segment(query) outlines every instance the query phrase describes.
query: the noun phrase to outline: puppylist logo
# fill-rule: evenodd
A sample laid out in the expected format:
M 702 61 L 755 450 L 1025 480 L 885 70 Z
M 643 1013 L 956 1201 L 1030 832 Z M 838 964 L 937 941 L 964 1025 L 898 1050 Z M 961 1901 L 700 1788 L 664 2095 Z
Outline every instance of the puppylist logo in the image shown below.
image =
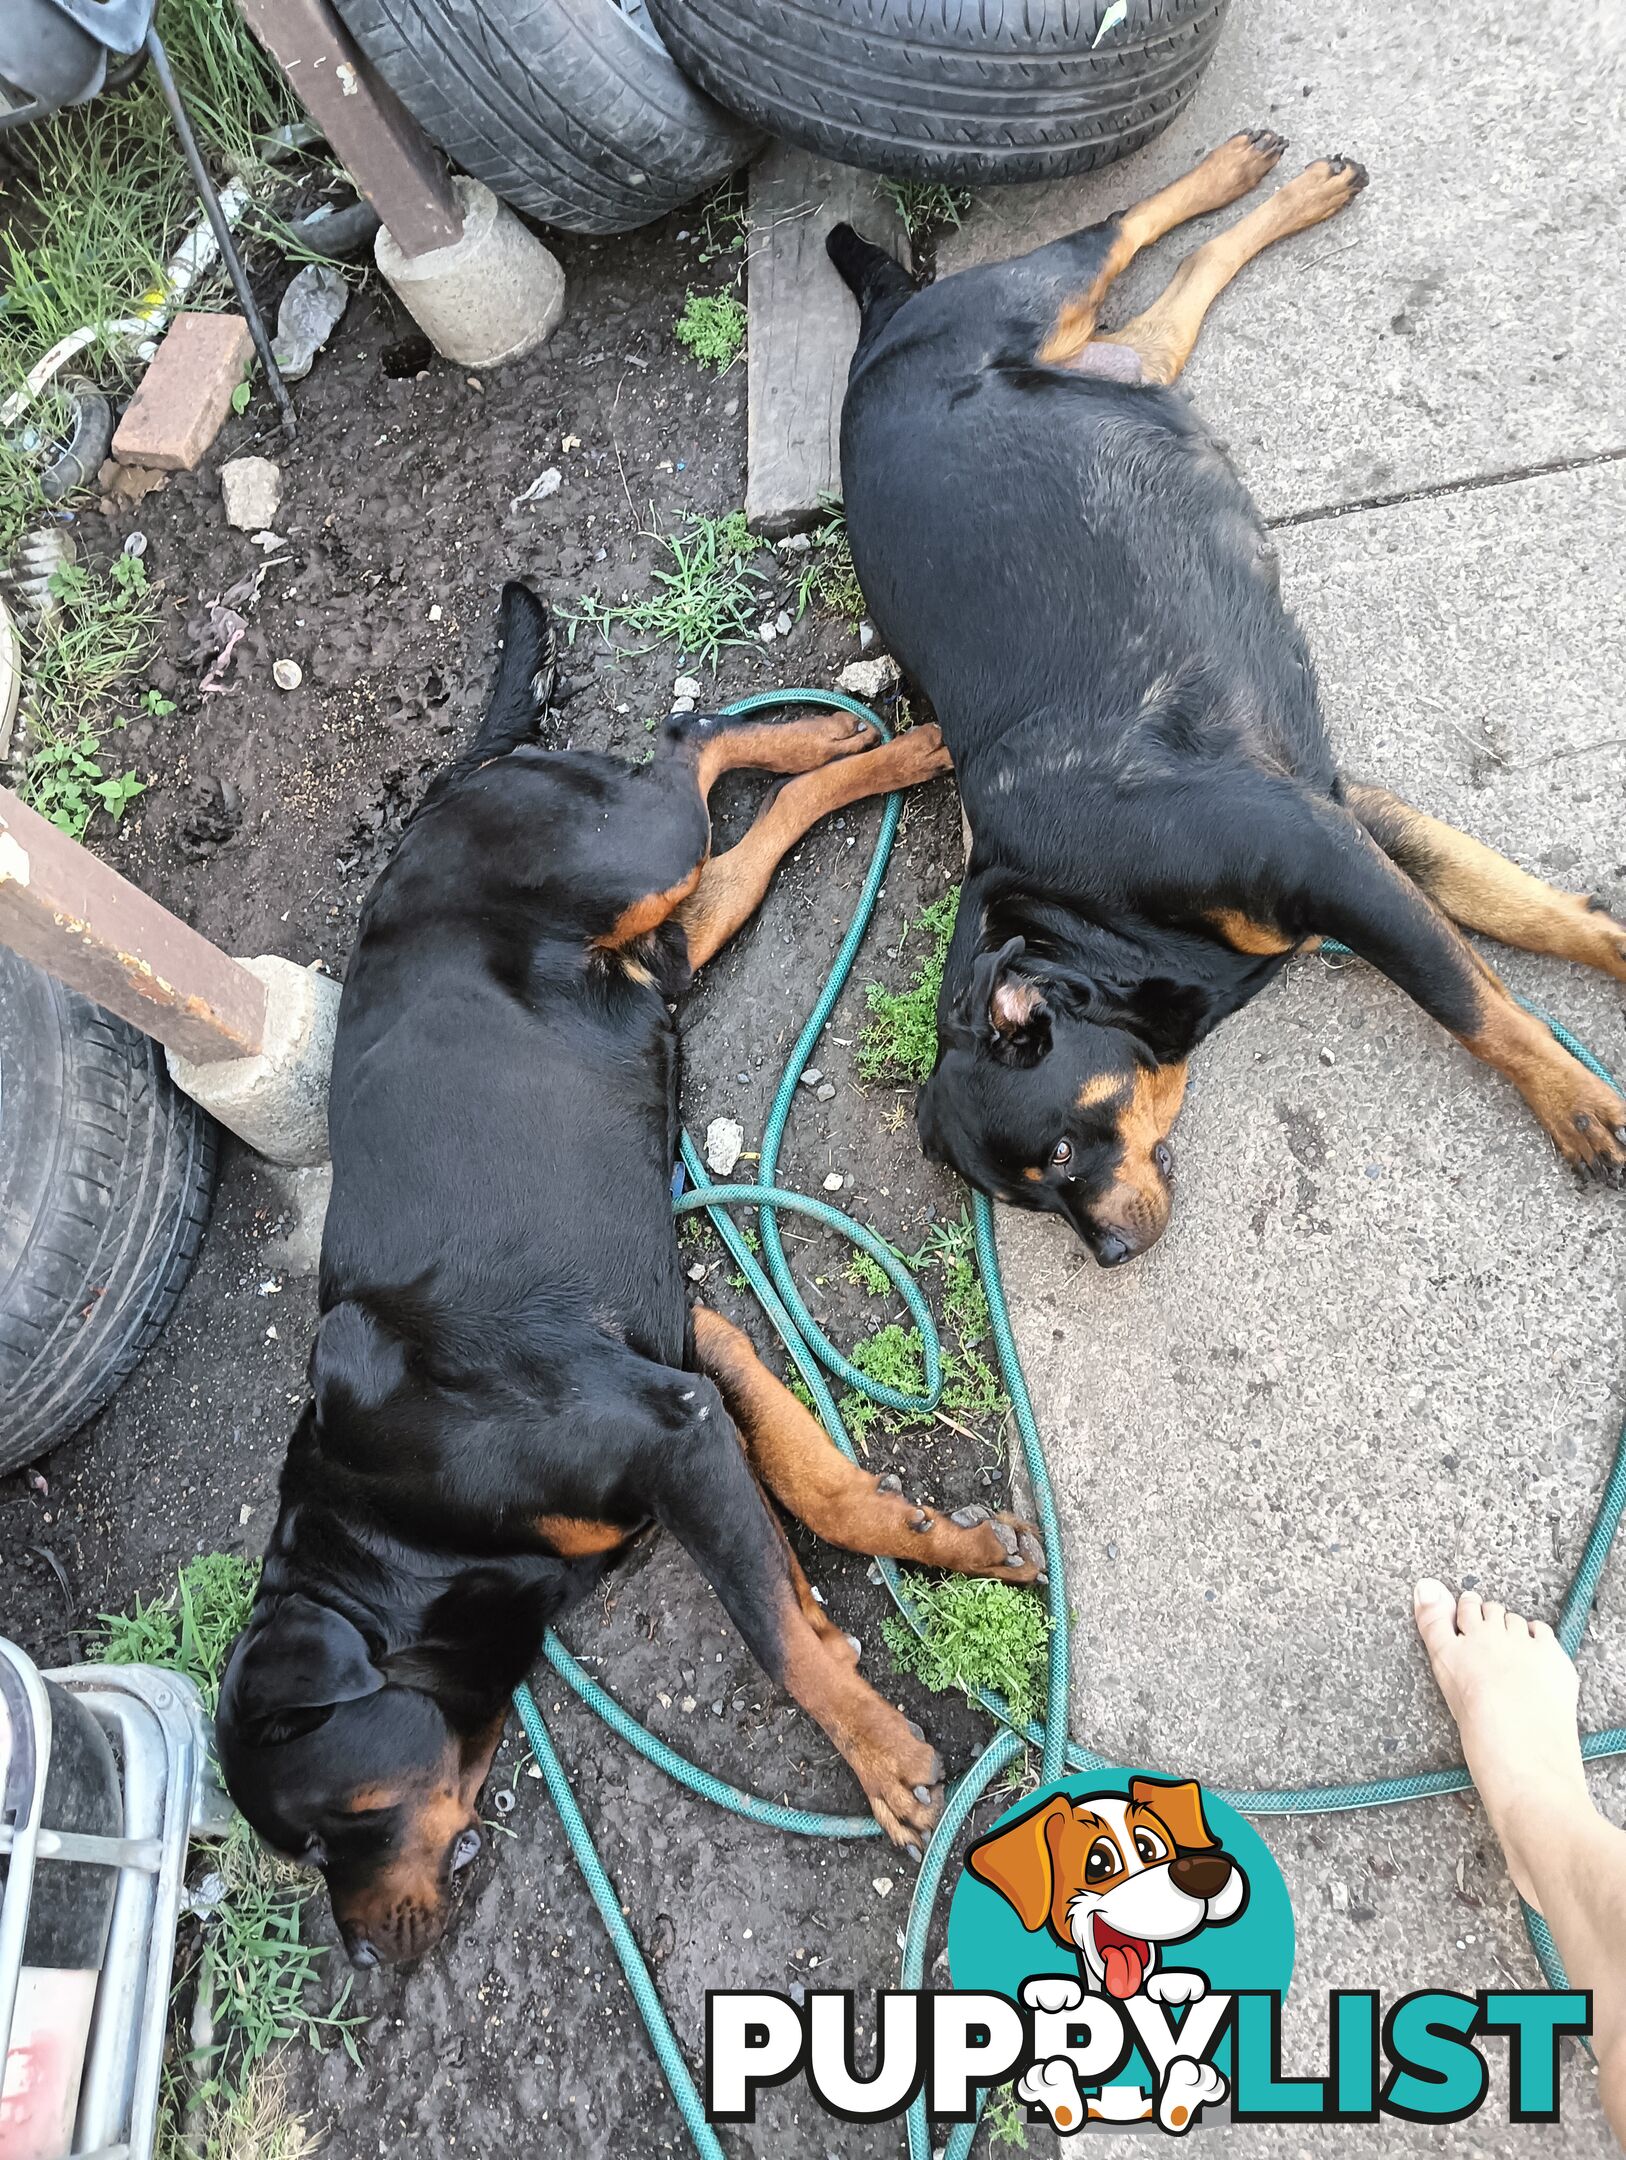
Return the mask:
M 858 2063 L 855 1996 L 846 1991 L 809 1992 L 800 2004 L 768 1990 L 707 1992 L 704 2101 L 713 2123 L 753 2123 L 760 2091 L 799 2076 L 829 2114 L 874 2122 L 900 2116 L 918 2096 L 940 2121 L 969 2120 L 980 2089 L 1010 2083 L 1030 2117 L 1068 2138 L 1095 2127 L 1149 2124 L 1174 2137 L 1217 2122 L 1372 2123 L 1385 2116 L 1426 2123 L 1458 2122 L 1484 2105 L 1491 2082 L 1480 2039 L 1507 2036 L 1509 2121 L 1557 2121 L 1561 2040 L 1591 2031 L 1590 1995 L 1542 1990 L 1422 1991 L 1384 2004 L 1377 1990 L 1336 1990 L 1329 1997 L 1325 2073 L 1285 2075 L 1281 2057 L 1281 2006 L 1294 1966 L 1294 1917 L 1281 1873 L 1256 1830 L 1194 1781 L 1109 1769 L 1044 1787 L 1010 1810 L 970 1849 L 948 1913 L 949 1989 L 877 1994 L 873 2062 Z

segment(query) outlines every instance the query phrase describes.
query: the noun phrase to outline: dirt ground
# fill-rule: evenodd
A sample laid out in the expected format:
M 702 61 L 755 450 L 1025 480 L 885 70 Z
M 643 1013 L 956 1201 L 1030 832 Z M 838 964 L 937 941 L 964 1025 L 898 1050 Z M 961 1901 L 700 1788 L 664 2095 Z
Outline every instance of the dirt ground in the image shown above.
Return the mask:
M 681 214 L 629 239 L 557 243 L 570 283 L 567 319 L 542 353 L 479 378 L 429 357 L 389 295 L 370 280 L 296 398 L 301 432 L 283 443 L 264 397 L 227 427 L 205 467 L 117 517 L 80 519 L 81 548 L 102 557 L 139 527 L 163 597 L 162 652 L 148 676 L 178 707 L 123 738 L 152 788 L 98 848 L 155 896 L 229 951 L 283 954 L 342 973 L 363 895 L 427 777 L 471 731 L 492 660 L 494 606 L 504 578 L 524 575 L 556 601 L 645 589 L 652 553 L 644 530 L 738 507 L 744 495 L 745 368 L 704 376 L 670 335 L 688 284 L 709 284 Z M 683 2148 L 683 2133 L 557 1822 L 511 1733 L 492 1777 L 517 1800 L 480 1859 L 452 1938 L 418 1970 L 357 1976 L 363 2062 L 296 2056 L 291 2091 L 337 2157 L 396 2149 L 404 2132 L 435 2152 L 647 2156 Z M 275 1262 L 287 1202 L 275 1177 L 231 1143 L 200 1262 L 168 1331 L 103 1417 L 30 1473 L 0 1480 L 0 1626 L 45 1665 L 73 1658 L 72 1627 L 163 1586 L 194 1552 L 262 1548 L 314 1324 L 314 1280 Z M 882 1843 L 809 1844 L 762 1832 L 689 1798 L 616 1741 L 554 1686 L 540 1692 L 587 1817 L 693 2061 L 707 1985 L 875 1987 L 894 1981 L 912 1869 Z M 563 1632 L 624 1703 L 681 1748 L 740 1784 L 808 1806 L 854 1812 L 859 1791 L 818 1731 L 766 1682 L 682 1555 L 663 1543 L 641 1551 Z M 849 918 L 879 814 L 868 804 L 800 847 L 760 915 L 687 1002 L 684 1107 L 692 1132 L 723 1112 L 738 1117 L 755 1147 L 783 1058 Z M 962 1195 L 923 1162 L 897 1093 L 856 1088 L 851 1061 L 867 978 L 901 982 L 900 926 L 956 874 L 959 823 L 950 784 L 912 798 L 871 942 L 818 1055 L 836 1099 L 802 1097 L 783 1164 L 786 1182 L 814 1192 L 832 1168 L 849 1180 L 840 1202 L 908 1250 Z M 262 560 L 222 518 L 217 465 L 252 449 L 283 467 L 282 549 L 267 571 L 224 693 L 200 698 L 209 604 Z M 556 739 L 639 755 L 670 701 L 676 654 L 616 658 L 585 632 L 570 655 Z M 865 1645 L 865 1664 L 961 1769 L 986 1733 L 984 1719 L 895 1675 L 879 1635 L 884 1601 L 859 1562 L 803 1543 L 810 1574 Z M 851 627 L 812 613 L 780 643 L 725 655 L 716 694 L 832 680 L 860 648 Z M 902 2133 L 826 2119 L 790 2090 L 768 2097 L 758 2126 L 728 2135 L 738 2153 L 893 2153 Z M 1003 1482 L 999 1450 L 941 1428 L 875 1449 L 931 1499 L 969 1498 Z M 894 1316 L 839 1283 L 835 1243 L 791 1248 L 838 1342 Z M 550 464 L 565 476 L 550 500 L 512 501 Z M 756 793 L 741 781 L 723 801 L 725 836 Z M 270 668 L 286 657 L 304 670 L 301 688 L 280 693 Z M 731 1305 L 721 1267 L 705 1295 Z M 797 557 L 779 577 L 793 610 Z

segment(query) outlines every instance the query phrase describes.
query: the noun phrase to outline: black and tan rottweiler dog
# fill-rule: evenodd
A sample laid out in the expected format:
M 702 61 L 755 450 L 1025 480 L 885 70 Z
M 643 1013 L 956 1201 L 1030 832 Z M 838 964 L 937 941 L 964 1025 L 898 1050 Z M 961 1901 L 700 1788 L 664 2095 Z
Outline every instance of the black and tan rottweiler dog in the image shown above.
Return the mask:
M 1234 136 L 1183 178 L 1121 214 L 1019 259 L 962 273 L 919 292 L 887 256 L 838 226 L 829 253 L 860 301 L 862 322 L 842 419 L 842 477 L 853 556 L 878 629 L 928 697 L 953 756 L 970 835 L 967 871 L 938 1010 L 939 1060 L 917 1111 L 924 1148 L 993 1197 L 1065 1216 L 1105 1266 L 1146 1250 L 1169 1219 L 1172 1127 L 1194 1047 L 1311 943 L 1333 937 L 1385 972 L 1470 1050 L 1512 1080 L 1569 1162 L 1604 1178 L 1626 1166 L 1626 1105 L 1519 1008 L 1456 926 L 1626 977 L 1626 927 L 1376 787 L 1343 779 L 1327 739 L 1308 648 L 1279 596 L 1276 562 L 1251 499 L 1175 384 L 1212 300 L 1264 246 L 1336 215 L 1366 183 L 1361 167 L 1339 156 L 1317 162 L 1183 261 L 1161 298 L 1115 331 L 1096 326 L 1109 285 L 1141 249 L 1184 220 L 1232 203 L 1264 180 L 1285 145 L 1264 131 Z
M 703 715 L 673 718 L 647 768 L 584 751 L 547 753 L 534 742 L 553 664 L 546 612 L 523 586 L 504 590 L 500 671 L 477 741 L 431 787 L 367 901 L 343 991 L 331 1083 L 332 1196 L 323 1241 L 310 1399 L 293 1436 L 257 1602 L 225 1676 L 216 1731 L 232 1797 L 264 1838 L 323 1870 L 349 1956 L 360 1965 L 421 1955 L 445 1928 L 453 1879 L 479 1849 L 476 1808 L 514 1686 L 532 1667 L 543 1630 L 586 1593 L 642 1528 L 663 1525 L 686 1546 L 761 1663 L 830 1734 L 895 1842 L 920 1845 L 940 1808 L 940 1765 L 924 1738 L 857 1673 L 856 1647 L 815 1600 L 765 1493 L 839 1546 L 1019 1582 L 1038 1577 L 1043 1553 L 1031 1525 L 977 1506 L 942 1515 L 849 1463 L 730 1323 L 689 1303 L 669 1200 L 678 1129 L 678 1042 L 670 1001 L 756 908 L 783 853 L 831 810 L 949 769 L 936 727 L 919 727 L 880 747 L 864 722 L 826 711 L 773 724 Z M 737 845 L 712 857 L 707 794 L 720 774 L 745 766 L 790 777 Z

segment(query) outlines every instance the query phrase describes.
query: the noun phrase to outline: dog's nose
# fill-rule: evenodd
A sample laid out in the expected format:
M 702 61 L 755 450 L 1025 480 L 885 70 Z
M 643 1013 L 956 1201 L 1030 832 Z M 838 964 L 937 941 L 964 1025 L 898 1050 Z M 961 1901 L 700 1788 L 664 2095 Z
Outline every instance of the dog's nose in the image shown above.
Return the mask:
M 1093 1245 L 1094 1256 L 1100 1266 L 1109 1268 L 1118 1266 L 1133 1256 L 1134 1249 L 1116 1233 L 1108 1232 L 1098 1236 Z
M 359 1928 L 346 1925 L 340 1928 L 347 1956 L 352 1966 L 359 1970 L 372 1970 L 380 1964 L 379 1952 L 365 1933 Z
M 1159 1141 L 1153 1149 L 1153 1157 L 1156 1167 L 1166 1182 L 1172 1178 L 1175 1158 L 1172 1151 L 1166 1142 Z
M 1233 1862 L 1228 1854 L 1215 1852 L 1180 1853 L 1170 1865 L 1170 1875 L 1176 1886 L 1193 1897 L 1206 1901 L 1216 1897 L 1224 1887 L 1232 1870 Z

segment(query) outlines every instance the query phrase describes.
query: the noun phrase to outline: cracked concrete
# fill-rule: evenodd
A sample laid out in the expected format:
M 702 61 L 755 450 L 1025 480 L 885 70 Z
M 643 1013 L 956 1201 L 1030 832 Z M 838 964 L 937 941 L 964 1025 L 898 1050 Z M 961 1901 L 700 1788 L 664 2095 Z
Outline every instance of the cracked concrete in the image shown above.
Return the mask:
M 1059 1490 L 1075 1611 L 1075 1733 L 1113 1758 L 1241 1786 L 1385 1776 L 1454 1760 L 1454 1738 L 1411 1631 L 1410 1584 L 1427 1570 L 1550 1614 L 1574 1564 L 1626 1411 L 1622 1197 L 1578 1190 L 1517 1098 L 1368 969 L 1309 959 L 1204 1047 L 1175 1140 L 1180 1174 L 1173 1227 L 1153 1254 L 1117 1274 L 1100 1273 L 1057 1223 L 1003 1212 L 999 1231 L 1015 1325 Z M 1307 628 L 1345 769 L 1386 783 L 1559 883 L 1626 901 L 1619 566 L 1626 557 L 1626 369 L 1621 294 L 1598 286 L 1600 215 L 1614 221 L 1626 166 L 1621 23 L 1585 9 L 1562 20 L 1501 0 L 1333 24 L 1308 0 L 1239 3 L 1214 68 L 1185 116 L 1129 168 L 997 198 L 941 249 L 943 273 L 1065 232 L 1160 184 L 1240 125 L 1269 123 L 1294 137 L 1281 172 L 1336 149 L 1367 162 L 1373 184 L 1344 218 L 1253 263 L 1215 308 L 1186 380 L 1278 532 L 1285 595 Z M 1327 1988 L 1532 1985 L 1536 1972 L 1496 1847 L 1474 1802 L 1448 1798 L 1399 1809 L 1262 1823 L 1296 1902 L 1301 1958 L 1285 2026 L 1289 2068 L 1324 2068 Z M 1499 2061 L 1485 2112 L 1456 2127 L 1234 2128 L 1227 2152 L 1600 2156 L 1612 2151 L 1586 2056 L 1568 2052 L 1560 2125 L 1510 2128 Z M 1615 1069 L 1626 1068 L 1620 986 L 1554 962 L 1498 954 L 1513 987 L 1553 1008 Z M 1611 1572 L 1582 1654 L 1584 1722 L 1620 1723 L 1626 1703 L 1626 1593 Z M 1144 306 L 1181 253 L 1235 210 L 1171 238 L 1133 268 L 1106 319 Z M 1600 1805 L 1626 1820 L 1626 1768 L 1593 1772 Z

